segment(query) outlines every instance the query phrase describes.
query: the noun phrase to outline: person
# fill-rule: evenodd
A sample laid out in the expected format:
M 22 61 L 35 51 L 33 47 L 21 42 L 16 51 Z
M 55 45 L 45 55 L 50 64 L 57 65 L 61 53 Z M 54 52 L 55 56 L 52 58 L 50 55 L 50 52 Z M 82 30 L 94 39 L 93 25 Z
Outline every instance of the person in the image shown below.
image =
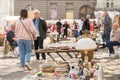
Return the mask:
M 95 20 L 94 19 L 93 24 L 94 28 L 98 27 L 97 26 L 97 24 Z
M 68 24 L 66 20 L 63 25 L 63 33 L 64 31 L 63 37 L 63 39 L 65 35 L 67 39 L 68 33 L 69 24 Z
M 47 34 L 51 33 L 52 31 L 51 27 L 52 29 L 52 24 L 50 24 L 52 23 L 48 24 Z
M 82 30 L 84 19 L 82 17 L 81 21 L 79 21 L 78 25 L 78 29 L 79 35 L 82 35 Z
M 119 25 L 116 23 L 114 23 L 112 29 L 111 33 L 110 34 L 110 41 L 108 43 L 108 50 L 109 48 L 110 57 L 114 57 L 115 56 L 115 52 L 114 51 L 113 46 L 118 46 L 116 45 L 120 46 L 120 32 Z
M 73 35 L 76 39 L 78 36 L 78 25 L 75 20 L 73 23 Z
M 91 32 L 94 31 L 94 25 L 92 21 L 90 21 L 90 30 Z
M 32 39 L 30 35 L 33 35 L 33 38 L 36 39 L 37 33 L 33 23 L 32 19 L 28 18 L 28 11 L 26 9 L 22 9 L 20 13 L 20 18 L 17 22 L 16 20 L 15 31 L 17 39 L 18 45 L 20 56 L 20 60 L 22 71 L 25 71 L 26 67 L 28 70 L 31 70 L 30 64 L 30 60 L 32 51 Z
M 85 21 L 84 19 L 83 28 L 82 26 L 83 30 L 89 30 L 90 32 L 90 24 L 89 20 L 91 16 L 89 15 L 87 15 Z
M 5 32 L 8 32 L 10 27 L 10 22 L 8 21 L 6 21 L 6 23 L 4 27 Z
M 17 41 L 17 39 L 15 33 L 15 24 L 11 24 L 10 30 L 7 32 L 7 36 L 6 37 L 11 47 L 12 46 L 17 47 L 18 46 Z
M 57 25 L 55 24 L 52 25 L 53 29 L 53 32 L 57 32 Z
M 57 37 L 57 42 L 58 42 L 61 34 L 61 30 L 62 26 L 61 19 L 58 19 L 60 20 L 56 23 L 57 27 L 58 36 Z
M 105 16 L 104 20 L 103 25 L 104 23 L 104 34 L 106 42 L 106 47 L 110 39 L 110 34 L 112 25 L 112 21 L 110 17 L 111 16 L 109 16 L 107 11 L 104 12 L 104 18 Z
M 36 50 L 40 49 L 38 48 L 43 49 L 43 42 L 47 35 L 46 36 L 47 30 L 47 26 L 46 21 L 40 18 L 40 11 L 39 10 L 35 10 L 33 11 L 34 17 L 33 21 L 35 26 L 35 27 L 37 31 L 37 38 L 34 42 L 35 46 L 35 50 Z M 36 52 L 36 58 L 38 62 L 40 59 L 40 54 Z M 46 58 L 46 57 L 45 53 L 41 53 L 42 57 L 42 60 L 45 60 Z

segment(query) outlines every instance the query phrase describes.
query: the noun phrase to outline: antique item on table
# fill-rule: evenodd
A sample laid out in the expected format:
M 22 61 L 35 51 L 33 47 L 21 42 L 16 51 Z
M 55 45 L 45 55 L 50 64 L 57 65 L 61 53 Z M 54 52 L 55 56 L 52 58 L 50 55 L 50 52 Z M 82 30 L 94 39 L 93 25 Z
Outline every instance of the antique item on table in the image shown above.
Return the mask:
M 59 65 L 64 64 L 69 65 L 69 62 L 65 62 L 59 61 Z
M 58 68 L 68 68 L 69 70 L 69 62 L 60 62 L 59 60 L 58 65 L 55 66 Z
M 33 80 L 35 79 L 31 76 L 27 76 L 22 79 L 23 80 Z
M 68 50 L 70 48 L 67 46 L 61 46 L 57 48 L 60 50 Z
M 69 67 L 70 69 L 69 64 L 69 62 L 58 62 L 58 63 L 55 67 L 55 73 L 60 74 L 58 75 L 62 75 L 65 74 L 69 72 Z
M 56 49 L 52 49 L 48 48 L 49 49 L 40 49 L 35 51 L 41 53 L 47 52 L 45 53 L 56 52 Z
M 54 43 L 57 39 L 58 32 L 51 32 L 49 35 L 51 42 L 52 43 Z
M 85 51 L 85 55 L 84 60 L 85 63 L 88 63 L 88 60 L 87 51 Z
M 50 47 L 50 49 L 54 49 L 61 50 L 67 50 L 71 49 L 67 46 L 60 46 L 56 47 Z
M 75 42 L 73 43 L 77 42 L 77 39 L 76 38 L 71 38 L 71 42 Z
M 71 59 L 69 63 L 70 67 L 69 75 L 71 79 L 72 77 L 73 79 L 78 77 L 79 69 L 80 71 L 79 66 L 79 59 L 74 58 L 72 59 Z
M 84 61 L 84 59 L 85 54 L 83 53 L 87 52 L 87 55 L 89 59 L 88 61 L 91 61 L 93 58 L 94 51 L 97 47 L 96 43 L 90 38 L 89 37 L 87 31 L 83 36 L 83 38 L 79 39 L 77 43 L 76 44 L 75 48 L 79 50 L 82 54 L 82 58 Z
M 70 66 L 69 68 L 69 65 L 65 64 L 60 64 L 62 65 L 56 65 L 56 68 L 65 68 L 69 70 Z
M 51 64 L 43 64 L 42 67 L 42 72 L 45 73 L 53 73 L 55 70 L 54 66 Z
M 48 37 L 44 40 L 44 44 L 48 44 L 52 43 L 51 39 L 52 38 Z
M 43 72 L 39 72 L 33 76 L 34 79 L 32 80 L 42 80 L 40 78 L 43 76 L 42 73 Z
M 66 68 L 57 68 L 56 67 L 55 72 L 59 74 L 63 74 L 68 73 L 68 69 Z

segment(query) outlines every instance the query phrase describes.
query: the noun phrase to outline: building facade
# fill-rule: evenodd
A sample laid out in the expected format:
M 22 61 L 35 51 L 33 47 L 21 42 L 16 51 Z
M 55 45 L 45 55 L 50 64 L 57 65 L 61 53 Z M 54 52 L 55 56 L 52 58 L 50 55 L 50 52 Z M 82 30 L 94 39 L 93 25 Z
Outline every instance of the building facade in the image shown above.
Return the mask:
M 39 11 L 40 9 L 41 15 L 44 19 L 59 19 L 57 18 L 66 19 L 78 19 L 86 16 L 86 14 L 91 14 L 92 18 L 94 15 L 94 8 L 95 6 L 91 0 L 15 0 L 14 5 L 14 15 L 17 16 L 19 15 L 21 9 L 25 8 L 29 10 L 30 11 L 35 10 L 33 9 L 38 9 Z
M 120 0 L 97 0 L 96 3 L 96 10 L 107 10 L 114 11 L 115 10 L 120 11 Z
M 5 21 L 6 16 L 13 16 L 14 14 L 14 0 L 0 0 L 0 25 L 2 25 L 6 22 Z
M 4 14 L 8 16 L 11 16 L 15 14 L 13 14 L 14 12 L 14 0 L 0 0 L 0 14 Z

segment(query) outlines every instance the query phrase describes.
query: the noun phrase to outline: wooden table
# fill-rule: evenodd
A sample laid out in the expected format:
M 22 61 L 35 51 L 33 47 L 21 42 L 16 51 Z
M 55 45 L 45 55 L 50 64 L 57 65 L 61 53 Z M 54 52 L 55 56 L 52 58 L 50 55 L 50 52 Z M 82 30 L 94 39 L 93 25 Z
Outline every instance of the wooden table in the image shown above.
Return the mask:
M 64 57 L 59 53 L 66 53 L 70 58 L 74 58 L 73 57 L 70 53 L 74 53 L 74 54 L 77 59 L 77 55 L 79 54 L 79 51 L 75 49 L 62 50 L 58 49 L 40 49 L 35 51 L 38 53 L 46 53 L 49 57 L 50 55 L 50 59 L 51 58 L 55 61 L 56 61 L 55 58 L 49 53 L 55 53 L 64 61 L 66 61 L 65 57 Z

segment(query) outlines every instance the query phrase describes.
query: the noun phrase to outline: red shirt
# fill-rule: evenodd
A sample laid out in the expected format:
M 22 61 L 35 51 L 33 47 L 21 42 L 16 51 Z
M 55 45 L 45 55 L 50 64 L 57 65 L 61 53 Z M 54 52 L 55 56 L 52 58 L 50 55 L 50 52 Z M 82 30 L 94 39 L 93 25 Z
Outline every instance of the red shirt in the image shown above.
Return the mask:
M 94 29 L 94 27 L 92 23 L 90 23 L 90 31 L 93 31 Z

